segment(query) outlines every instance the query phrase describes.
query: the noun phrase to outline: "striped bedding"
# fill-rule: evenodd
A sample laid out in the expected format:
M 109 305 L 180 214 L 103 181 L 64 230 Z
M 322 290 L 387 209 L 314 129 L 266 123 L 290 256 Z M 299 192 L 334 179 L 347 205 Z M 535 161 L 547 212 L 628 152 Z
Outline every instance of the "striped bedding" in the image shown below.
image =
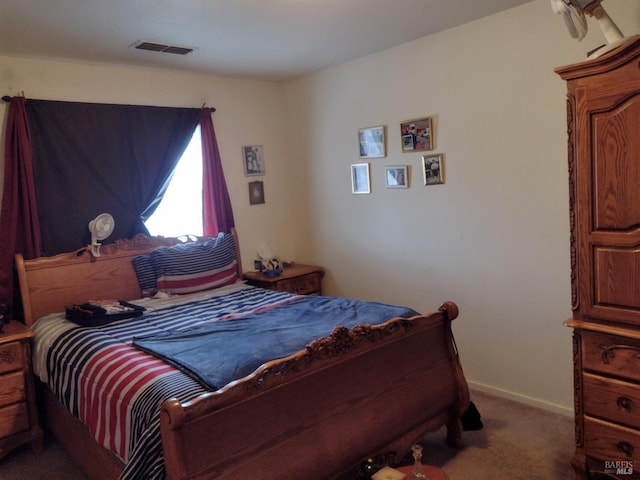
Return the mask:
M 275 307 L 299 297 L 291 294 L 260 289 L 237 283 L 211 291 L 162 299 L 145 299 L 135 302 L 148 308 L 143 316 L 119 321 L 100 327 L 80 327 L 64 319 L 63 313 L 44 316 L 34 324 L 34 371 L 71 413 L 80 419 L 94 436 L 97 442 L 114 452 L 126 464 L 121 479 L 164 479 L 164 473 L 158 413 L 161 402 L 172 396 L 185 402 L 207 391 L 199 383 L 170 365 L 133 347 L 132 338 L 155 335 L 167 332 L 176 332 L 209 322 L 221 321 Z

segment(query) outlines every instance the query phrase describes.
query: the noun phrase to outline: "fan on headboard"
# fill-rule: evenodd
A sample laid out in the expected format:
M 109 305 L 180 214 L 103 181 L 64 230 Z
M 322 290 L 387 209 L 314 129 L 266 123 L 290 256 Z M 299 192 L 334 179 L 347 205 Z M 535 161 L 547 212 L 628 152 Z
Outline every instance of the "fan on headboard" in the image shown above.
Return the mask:
M 115 227 L 113 216 L 107 213 L 102 213 L 94 219 L 90 221 L 88 226 L 91 233 L 91 254 L 95 257 L 100 256 L 100 245 L 99 240 L 103 240 L 107 238 L 112 234 Z
M 622 33 L 601 4 L 602 0 L 551 0 L 551 5 L 554 12 L 559 15 L 562 15 L 566 26 L 569 32 L 572 37 L 581 40 L 586 36 L 588 29 L 587 21 L 585 14 L 590 16 L 596 19 L 607 41 L 608 44 L 596 50 L 588 56 L 591 58 L 598 56 L 618 46 L 626 40 Z

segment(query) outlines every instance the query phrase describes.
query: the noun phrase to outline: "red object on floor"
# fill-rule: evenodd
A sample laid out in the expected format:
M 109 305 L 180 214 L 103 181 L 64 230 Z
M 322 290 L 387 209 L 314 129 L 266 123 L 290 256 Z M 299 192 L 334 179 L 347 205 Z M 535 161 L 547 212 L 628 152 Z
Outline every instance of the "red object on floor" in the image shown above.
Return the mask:
M 449 480 L 448 475 L 444 471 L 437 467 L 427 465 L 423 465 L 425 473 L 430 480 Z M 399 467 L 395 468 L 395 469 L 407 475 L 407 480 L 409 480 L 412 471 L 413 465 Z

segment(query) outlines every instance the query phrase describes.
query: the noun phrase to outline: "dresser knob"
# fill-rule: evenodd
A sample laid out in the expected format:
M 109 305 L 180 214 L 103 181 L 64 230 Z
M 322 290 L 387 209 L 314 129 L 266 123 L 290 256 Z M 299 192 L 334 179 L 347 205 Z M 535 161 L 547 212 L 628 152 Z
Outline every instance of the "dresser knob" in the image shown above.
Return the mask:
M 624 441 L 620 441 L 617 445 L 617 449 L 628 457 L 632 457 L 634 448 L 630 443 Z
M 616 402 L 618 407 L 627 412 L 631 411 L 633 407 L 633 403 L 632 400 L 626 397 L 619 397 Z

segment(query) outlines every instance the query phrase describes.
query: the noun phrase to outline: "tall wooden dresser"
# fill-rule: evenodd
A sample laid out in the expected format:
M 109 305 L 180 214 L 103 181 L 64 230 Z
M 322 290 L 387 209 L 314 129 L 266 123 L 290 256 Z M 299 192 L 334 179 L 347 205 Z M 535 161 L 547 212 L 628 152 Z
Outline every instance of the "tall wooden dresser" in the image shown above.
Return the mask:
M 568 147 L 569 152 L 571 281 L 573 317 L 565 323 L 573 329 L 575 428 L 576 451 L 572 461 L 577 479 L 640 479 L 640 36 L 635 36 L 622 46 L 595 59 L 555 69 L 567 83 Z

